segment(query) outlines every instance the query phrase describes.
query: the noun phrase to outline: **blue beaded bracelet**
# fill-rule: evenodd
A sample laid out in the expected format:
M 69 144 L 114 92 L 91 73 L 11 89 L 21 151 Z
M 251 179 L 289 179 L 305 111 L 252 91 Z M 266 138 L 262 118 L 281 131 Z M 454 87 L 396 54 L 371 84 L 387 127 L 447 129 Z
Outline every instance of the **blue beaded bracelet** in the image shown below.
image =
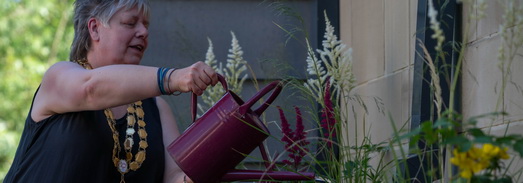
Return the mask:
M 160 67 L 157 72 L 157 80 L 159 89 L 162 95 L 167 95 L 170 94 L 166 92 L 164 86 L 164 80 L 165 76 L 169 70 L 168 68 Z

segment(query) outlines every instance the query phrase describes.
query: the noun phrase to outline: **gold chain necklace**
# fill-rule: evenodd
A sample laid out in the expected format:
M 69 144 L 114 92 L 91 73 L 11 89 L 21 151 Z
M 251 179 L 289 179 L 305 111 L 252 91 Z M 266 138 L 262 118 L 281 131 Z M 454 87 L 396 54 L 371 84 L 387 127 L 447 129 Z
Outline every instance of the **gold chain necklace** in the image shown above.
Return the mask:
M 140 168 L 142 164 L 146 158 L 146 148 L 148 147 L 147 138 L 147 133 L 145 129 L 146 124 L 144 120 L 144 113 L 141 100 L 127 106 L 127 122 L 126 137 L 124 142 L 124 146 L 126 158 L 124 159 L 120 159 L 119 156 L 121 149 L 119 138 L 119 133 L 116 127 L 116 121 L 111 110 L 105 108 L 104 113 L 107 119 L 108 124 L 112 132 L 113 140 L 114 141 L 113 148 L 112 159 L 114 165 L 121 174 L 121 183 L 125 183 L 124 175 L 131 170 L 135 171 Z M 136 132 L 135 127 L 138 123 L 138 135 L 140 139 L 138 151 L 135 155 L 132 154 L 132 148 L 134 144 L 133 136 Z M 92 68 L 86 59 L 74 61 L 87 69 L 92 69 Z M 134 156 L 134 161 L 132 160 Z
M 116 121 L 110 109 L 105 109 L 104 112 L 107 118 L 108 123 L 113 133 L 114 146 L 113 147 L 113 155 L 112 159 L 115 166 L 121 175 L 121 182 L 125 182 L 124 179 L 124 175 L 131 170 L 135 171 L 140 168 L 142 164 L 146 158 L 146 148 L 148 147 L 147 138 L 147 133 L 145 129 L 144 112 L 142 106 L 141 107 L 142 102 L 138 101 L 128 106 L 127 111 L 127 123 L 126 138 L 124 142 L 124 146 L 126 157 L 125 159 L 120 159 L 118 156 L 121 151 L 119 140 L 119 133 L 116 128 Z M 135 133 L 135 127 L 138 123 L 138 135 L 140 139 L 138 152 L 133 156 L 131 151 L 134 144 L 133 136 Z

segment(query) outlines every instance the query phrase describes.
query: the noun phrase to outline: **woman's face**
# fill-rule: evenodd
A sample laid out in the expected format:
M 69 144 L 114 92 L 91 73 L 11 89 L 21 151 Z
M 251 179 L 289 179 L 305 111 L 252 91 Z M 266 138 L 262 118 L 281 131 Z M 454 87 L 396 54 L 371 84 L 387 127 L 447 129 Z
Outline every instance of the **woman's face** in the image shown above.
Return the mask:
M 110 20 L 107 27 L 100 25 L 98 30 L 99 36 L 98 49 L 95 49 L 100 52 L 100 56 L 105 60 L 110 60 L 111 64 L 139 64 L 147 47 L 148 41 L 148 27 L 149 23 L 148 18 L 144 16 L 144 14 L 136 8 L 137 7 L 127 10 L 123 9 L 117 12 Z

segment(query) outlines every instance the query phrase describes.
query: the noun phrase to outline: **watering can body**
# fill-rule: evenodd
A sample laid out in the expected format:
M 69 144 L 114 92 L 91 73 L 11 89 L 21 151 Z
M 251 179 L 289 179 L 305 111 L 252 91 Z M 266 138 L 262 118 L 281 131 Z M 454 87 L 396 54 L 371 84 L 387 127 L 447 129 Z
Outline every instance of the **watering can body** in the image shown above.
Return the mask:
M 199 118 L 195 121 L 196 107 L 196 96 L 193 95 L 192 113 L 194 122 L 173 142 L 167 147 L 168 151 L 178 165 L 186 174 L 192 180 L 196 183 L 211 183 L 223 181 L 232 181 L 249 179 L 278 178 L 282 178 L 286 180 L 304 180 L 297 178 L 299 176 L 311 179 L 315 176 L 311 173 L 299 174 L 288 172 L 256 171 L 252 170 L 234 170 L 235 166 L 237 165 L 249 154 L 265 140 L 269 135 L 269 131 L 259 117 L 274 100 L 281 91 L 281 84 L 277 81 L 271 83 L 246 102 L 228 89 L 226 84 L 224 78 L 220 76 L 220 80 L 226 92 L 222 98 Z M 268 99 L 260 107 L 255 110 L 251 110 L 252 105 L 258 101 L 266 94 L 274 90 Z M 266 152 L 262 151 L 262 155 L 267 162 Z
M 266 128 L 257 117 L 250 113 L 242 114 L 231 109 L 238 108 L 241 103 L 237 103 L 235 94 L 230 94 L 225 95 L 216 105 L 190 126 L 187 129 L 180 137 L 168 147 L 169 151 L 171 155 L 186 174 L 196 183 L 216 182 L 230 170 L 239 163 L 262 142 L 268 137 Z M 253 128 L 254 125 L 258 129 Z

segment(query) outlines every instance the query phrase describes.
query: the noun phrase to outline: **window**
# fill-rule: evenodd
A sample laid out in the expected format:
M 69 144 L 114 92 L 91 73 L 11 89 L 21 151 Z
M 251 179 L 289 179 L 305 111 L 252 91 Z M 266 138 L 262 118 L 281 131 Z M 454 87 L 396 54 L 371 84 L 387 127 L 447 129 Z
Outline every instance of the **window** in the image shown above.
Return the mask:
M 443 108 L 448 107 L 450 77 L 460 77 L 450 75 L 455 68 L 456 64 L 457 56 L 455 49 L 458 44 L 454 44 L 461 41 L 461 5 L 454 0 L 433 0 L 434 5 L 438 13 L 438 19 L 441 23 L 441 27 L 444 33 L 446 39 L 443 45 L 443 51 L 447 53 L 445 56 L 446 63 L 435 63 L 439 70 L 443 71 L 439 75 L 443 93 L 442 96 L 444 101 Z M 431 77 L 423 57 L 420 53 L 424 53 L 416 41 L 416 50 L 414 64 L 413 89 L 411 115 L 411 129 L 418 128 L 423 122 L 435 119 L 437 114 L 433 101 L 434 96 L 430 85 Z M 431 182 L 439 178 L 427 175 L 423 167 L 432 166 L 438 166 L 438 151 L 445 151 L 434 147 L 427 147 L 422 141 L 416 145 L 421 149 L 426 149 L 421 158 L 416 155 L 409 156 L 403 168 L 403 176 L 419 182 Z M 418 2 L 416 34 L 416 38 L 423 42 L 433 58 L 436 54 L 435 48 L 436 42 L 431 36 L 434 32 L 430 29 L 430 21 L 428 15 L 428 0 L 420 0 Z M 456 104 L 455 109 L 459 110 L 459 104 Z M 457 90 L 456 94 L 461 93 Z

